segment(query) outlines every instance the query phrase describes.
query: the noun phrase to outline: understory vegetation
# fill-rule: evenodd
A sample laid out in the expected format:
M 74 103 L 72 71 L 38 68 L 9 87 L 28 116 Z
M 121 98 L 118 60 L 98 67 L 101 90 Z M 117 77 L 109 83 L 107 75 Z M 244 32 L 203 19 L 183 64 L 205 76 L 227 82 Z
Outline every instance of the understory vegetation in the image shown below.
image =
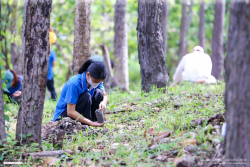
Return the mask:
M 224 122 L 224 118 L 214 116 L 217 115 L 222 116 L 225 111 L 224 102 L 224 83 L 220 83 L 213 85 L 202 85 L 190 83 L 185 83 L 174 87 L 170 86 L 166 91 L 155 89 L 149 93 L 145 93 L 141 92 L 139 87 L 136 91 L 125 92 L 115 91 L 108 95 L 109 100 L 106 115 L 107 120 L 104 128 L 96 128 L 90 127 L 86 129 L 87 132 L 93 130 L 98 133 L 87 135 L 81 131 L 76 132 L 77 134 L 68 139 L 63 139 L 63 145 L 61 149 L 65 150 L 69 149 L 75 152 L 73 155 L 67 154 L 54 158 L 31 158 L 23 159 L 23 154 L 31 152 L 58 150 L 57 145 L 47 141 L 43 141 L 41 149 L 36 142 L 30 146 L 20 146 L 15 140 L 15 125 L 17 119 L 18 107 L 14 105 L 9 105 L 10 111 L 6 113 L 10 119 L 6 122 L 8 137 L 7 142 L 0 148 L 1 160 L 18 159 L 21 161 L 27 161 L 24 166 L 36 165 L 40 164 L 44 165 L 67 166 L 118 166 L 122 165 L 135 166 L 172 166 L 180 161 L 184 161 L 181 157 L 188 157 L 196 162 L 196 166 L 206 163 L 206 159 L 209 159 L 213 157 L 218 146 L 224 139 L 220 134 L 222 122 Z M 46 99 L 44 110 L 43 119 L 43 127 L 52 120 L 56 104 L 57 103 Z

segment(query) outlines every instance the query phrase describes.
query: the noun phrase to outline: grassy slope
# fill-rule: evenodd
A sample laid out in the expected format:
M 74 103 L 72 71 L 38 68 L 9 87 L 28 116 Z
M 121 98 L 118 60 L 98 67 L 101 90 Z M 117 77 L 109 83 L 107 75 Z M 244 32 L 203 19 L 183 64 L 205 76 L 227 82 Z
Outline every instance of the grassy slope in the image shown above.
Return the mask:
M 137 91 L 127 93 L 115 92 L 109 96 L 108 109 L 111 113 L 106 115 L 108 120 L 104 128 L 109 129 L 109 132 L 103 135 L 87 137 L 83 136 L 81 132 L 71 141 L 64 141 L 64 149 L 73 149 L 79 146 L 84 148 L 84 152 L 76 153 L 72 158 L 71 164 L 78 165 L 95 163 L 101 166 L 105 164 L 111 164 L 115 165 L 124 164 L 131 166 L 152 166 L 157 164 L 160 166 L 166 164 L 173 165 L 173 159 L 169 159 L 169 162 L 165 162 L 159 161 L 159 155 L 163 155 L 171 151 L 178 151 L 178 156 L 184 156 L 188 154 L 184 149 L 183 141 L 190 137 L 195 133 L 198 144 L 193 147 L 195 151 L 193 155 L 202 159 L 202 158 L 214 153 L 215 150 L 211 143 L 211 139 L 219 137 L 212 135 L 205 135 L 203 127 L 193 129 L 188 126 L 192 120 L 199 119 L 203 117 L 208 118 L 215 114 L 224 113 L 224 84 L 212 85 L 194 85 L 189 82 L 182 86 L 170 87 L 165 95 L 160 90 L 155 90 L 148 94 Z M 152 126 L 156 132 L 160 132 L 167 131 L 171 132 L 170 140 L 165 143 L 156 143 L 156 147 L 149 149 L 157 135 L 149 135 L 147 130 Z M 53 113 L 56 103 L 46 100 L 45 104 L 43 125 L 53 118 Z M 8 124 L 9 130 L 9 134 L 14 138 L 15 129 L 15 125 L 17 113 L 17 107 L 11 105 L 12 113 L 9 112 L 10 120 Z M 53 150 L 52 145 L 43 141 L 43 150 Z M 188 128 L 184 135 L 180 135 L 184 126 Z M 116 152 L 114 154 L 114 143 L 121 143 L 115 148 Z M 173 105 L 184 105 L 176 109 Z M 207 98 L 204 96 L 211 96 L 211 98 Z M 110 149 L 113 153 L 110 155 Z M 26 152 L 27 150 L 22 150 Z

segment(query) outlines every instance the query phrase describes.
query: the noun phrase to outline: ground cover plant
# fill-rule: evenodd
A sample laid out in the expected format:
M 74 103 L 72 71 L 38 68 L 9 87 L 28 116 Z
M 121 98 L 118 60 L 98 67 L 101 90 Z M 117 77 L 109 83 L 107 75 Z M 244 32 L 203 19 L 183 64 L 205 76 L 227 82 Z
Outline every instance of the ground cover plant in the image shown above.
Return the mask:
M 106 114 L 107 120 L 105 126 L 101 128 L 86 127 L 81 130 L 77 129 L 74 135 L 65 134 L 64 138 L 60 144 L 47 140 L 43 140 L 41 149 L 35 143 L 30 146 L 21 146 L 14 140 L 16 118 L 17 118 L 18 107 L 14 105 L 9 105 L 11 111 L 6 113 L 9 117 L 9 122 L 6 123 L 8 136 L 7 142 L 1 146 L 1 159 L 7 161 L 14 158 L 20 161 L 25 162 L 24 166 L 36 165 L 75 166 L 118 166 L 122 165 L 133 166 L 172 166 L 184 164 L 188 165 L 201 166 L 208 162 L 207 159 L 212 159 L 216 152 L 219 148 L 223 139 L 220 134 L 222 123 L 225 121 L 223 113 L 225 112 L 224 103 L 224 83 L 220 83 L 213 85 L 201 85 L 189 83 L 185 83 L 174 87 L 170 86 L 164 94 L 164 90 L 155 89 L 149 93 L 142 93 L 140 90 L 127 92 L 114 91 L 109 97 L 108 108 Z M 56 103 L 46 99 L 43 117 L 43 128 L 50 124 L 53 116 Z M 66 153 L 59 156 L 38 158 L 30 156 L 25 156 L 25 153 L 36 152 L 58 150 L 72 150 L 71 154 Z

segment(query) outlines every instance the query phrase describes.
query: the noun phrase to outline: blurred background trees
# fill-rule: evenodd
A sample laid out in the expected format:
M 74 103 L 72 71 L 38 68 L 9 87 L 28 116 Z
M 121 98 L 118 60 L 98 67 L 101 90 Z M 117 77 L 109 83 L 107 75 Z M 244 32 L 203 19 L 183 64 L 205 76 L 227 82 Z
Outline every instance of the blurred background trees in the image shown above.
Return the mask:
M 75 0 L 53 0 L 53 3 L 51 15 L 51 25 L 57 35 L 58 40 L 55 45 L 52 45 L 52 49 L 55 50 L 57 57 L 57 64 L 54 69 L 55 83 L 55 87 L 59 93 L 66 80 L 66 76 L 73 75 L 72 67 L 73 55 L 74 33 L 75 5 Z M 7 57 L 4 67 L 13 69 L 13 63 L 15 65 L 15 69 L 19 69 L 19 64 L 21 64 L 21 44 L 21 35 L 24 5 L 23 1 L 9 0 L 2 0 L 2 30 L 5 36 L 1 35 L 3 45 L 1 49 L 3 54 Z M 93 0 L 91 7 L 91 38 L 90 42 L 91 46 L 91 55 L 97 54 L 102 55 L 102 51 L 100 45 L 104 43 L 106 44 L 112 59 L 114 58 L 114 30 L 115 8 L 116 0 Z M 141 80 L 140 69 L 138 57 L 137 27 L 138 11 L 138 1 L 134 0 L 127 0 L 127 16 L 128 55 L 129 79 L 130 89 L 132 90 L 136 87 L 140 86 Z M 180 41 L 180 32 L 182 12 L 182 0 L 168 0 L 167 10 L 168 14 L 167 31 L 167 49 L 166 62 L 169 73 L 170 79 L 171 80 L 178 62 L 178 53 Z M 190 26 L 187 33 L 187 52 L 191 52 L 193 47 L 199 44 L 199 32 L 200 10 L 201 5 L 200 0 L 186 0 L 189 7 L 193 1 L 192 8 Z M 216 0 L 205 0 L 204 5 L 205 13 L 204 18 L 205 22 L 204 26 L 205 32 L 205 50 L 207 54 L 212 55 L 212 42 L 215 13 L 215 4 Z M 225 20 L 223 38 L 223 52 L 226 56 L 226 49 L 229 14 L 229 6 L 230 0 L 226 0 Z M 10 56 L 12 55 L 16 55 L 18 57 Z M 18 62 L 14 63 L 14 59 Z

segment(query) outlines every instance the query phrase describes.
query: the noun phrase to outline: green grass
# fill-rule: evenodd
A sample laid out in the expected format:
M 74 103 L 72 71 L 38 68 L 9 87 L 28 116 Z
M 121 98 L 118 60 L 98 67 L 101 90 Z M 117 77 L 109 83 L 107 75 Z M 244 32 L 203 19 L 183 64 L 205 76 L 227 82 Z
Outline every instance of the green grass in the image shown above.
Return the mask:
M 165 95 L 162 90 L 156 89 L 149 93 L 142 93 L 139 89 L 129 92 L 121 92 L 117 91 L 107 96 L 109 99 L 107 110 L 112 113 L 106 116 L 108 120 L 103 128 L 109 129 L 109 132 L 101 136 L 100 141 L 97 136 L 92 136 L 86 137 L 80 132 L 70 141 L 65 139 L 63 149 L 72 149 L 81 146 L 85 151 L 77 153 L 72 156 L 72 164 L 77 165 L 96 163 L 99 167 L 109 163 L 115 166 L 120 165 L 123 163 L 129 166 L 159 166 L 168 165 L 173 166 L 173 162 L 161 162 L 152 157 L 165 154 L 174 150 L 178 151 L 178 156 L 183 156 L 187 155 L 183 149 L 185 146 L 178 144 L 191 137 L 194 132 L 196 135 L 196 139 L 198 143 L 195 147 L 196 149 L 194 156 L 201 158 L 205 158 L 208 154 L 212 154 L 215 150 L 211 143 L 212 139 L 219 136 L 206 135 L 204 131 L 204 127 L 191 128 L 190 124 L 192 120 L 203 118 L 208 118 L 212 115 L 225 112 L 224 105 L 224 96 L 223 98 L 225 83 L 213 85 L 201 85 L 186 83 L 183 86 L 169 87 Z M 166 143 L 159 143 L 156 150 L 150 150 L 149 145 L 156 136 L 150 136 L 146 131 L 152 126 L 156 132 L 160 132 L 167 131 L 171 132 L 170 140 Z M 13 139 L 15 132 L 15 126 L 18 109 L 16 106 L 10 105 L 12 112 L 7 113 L 10 117 L 10 122 L 7 122 L 8 132 Z M 44 109 L 43 124 L 45 124 L 53 118 L 56 102 L 46 100 Z M 53 145 L 43 140 L 43 150 L 53 150 Z M 115 143 L 121 143 L 116 149 L 116 154 L 109 154 L 110 148 Z M 179 135 L 186 126 L 186 133 L 179 138 Z M 214 96 L 207 101 L 203 94 Z M 178 103 L 182 103 L 182 107 L 176 108 L 173 106 Z M 26 152 L 33 151 L 27 148 L 21 150 Z M 128 111 L 113 113 L 116 111 L 127 110 Z M 126 106 L 131 106 L 131 103 L 136 104 L 131 108 Z M 27 164 L 32 165 L 31 161 Z M 63 155 L 62 159 L 66 159 Z M 67 162 L 60 162 L 62 164 Z M 101 150 L 100 152 L 95 150 Z

